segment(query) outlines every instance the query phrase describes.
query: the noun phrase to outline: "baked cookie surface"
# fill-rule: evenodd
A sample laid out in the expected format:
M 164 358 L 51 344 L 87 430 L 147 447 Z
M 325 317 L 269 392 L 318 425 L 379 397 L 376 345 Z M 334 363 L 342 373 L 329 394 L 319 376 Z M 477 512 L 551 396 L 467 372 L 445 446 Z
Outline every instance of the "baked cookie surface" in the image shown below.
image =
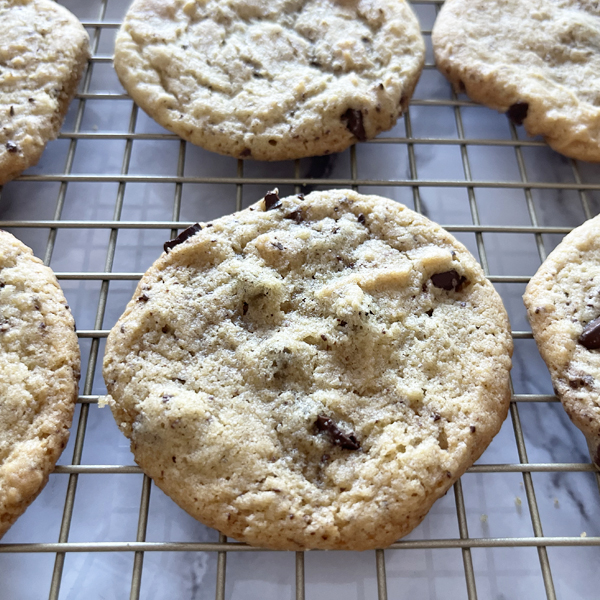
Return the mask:
M 564 239 L 546 259 L 528 285 L 524 297 L 527 313 L 538 348 L 549 369 L 554 388 L 571 420 L 584 434 L 591 447 L 594 461 L 600 466 L 600 320 L 600 217 L 595 217 L 572 231 Z
M 104 362 L 104 375 L 114 416 L 142 469 L 183 508 L 204 523 L 244 542 L 279 549 L 365 549 L 388 545 L 417 526 L 432 505 L 483 452 L 507 415 L 510 394 L 508 380 L 512 342 L 503 303 L 470 253 L 442 228 L 398 203 L 339 189 L 279 199 L 274 192 L 244 211 L 190 229 L 166 245 L 166 251 L 144 275 L 131 302 L 109 335 Z
M 47 142 L 56 138 L 90 54 L 88 36 L 82 25 L 69 11 L 50 0 L 0 0 L 0 38 L 2 42 L 0 49 L 0 123 L 0 185 L 18 176 L 24 170 L 38 162 Z
M 424 63 L 424 45 L 417 20 L 405 0 L 213 0 L 203 1 L 166 0 L 134 0 L 116 40 L 114 65 L 121 82 L 138 105 L 163 126 L 191 142 L 215 152 L 241 158 L 281 160 L 339 152 L 359 140 L 369 139 L 392 127 L 407 106 Z
M 509 115 L 517 124 L 523 123 L 529 135 L 542 135 L 553 149 L 570 157 L 592 161 L 600 161 L 600 9 L 598 3 L 587 0 L 446 0 L 434 25 L 432 38 L 437 66 L 453 85 L 456 91 L 465 91 L 474 100 Z
M 0 231 L 0 538 L 42 489 L 67 442 L 78 389 L 79 369 L 79 350 L 72 317 L 63 294 L 52 271 L 33 255 L 30 249 L 6 232 Z

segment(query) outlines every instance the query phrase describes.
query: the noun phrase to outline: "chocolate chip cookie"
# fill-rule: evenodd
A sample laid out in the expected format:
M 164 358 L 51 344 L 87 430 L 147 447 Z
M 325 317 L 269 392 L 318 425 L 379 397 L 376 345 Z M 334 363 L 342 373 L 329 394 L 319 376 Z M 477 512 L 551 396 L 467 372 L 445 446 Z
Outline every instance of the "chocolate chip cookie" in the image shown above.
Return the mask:
M 424 45 L 417 20 L 405 0 L 210 0 L 206 2 L 177 0 L 134 0 L 116 40 L 114 65 L 122 84 L 138 105 L 159 123 L 194 144 L 232 157 L 265 160 L 285 160 L 342 151 L 357 141 L 365 141 L 392 127 L 407 106 L 424 63 Z
M 457 92 L 465 92 L 474 100 L 506 114 L 517 124 L 523 124 L 530 135 L 542 135 L 553 149 L 570 157 L 592 161 L 600 161 L 600 9 L 597 2 L 585 0 L 446 0 L 435 23 L 432 36 L 435 58 L 439 69 L 450 81 Z
M 0 185 L 16 177 L 24 170 L 37 163 L 47 143 L 57 136 L 90 54 L 88 36 L 82 25 L 69 11 L 50 0 L 0 0 L 0 37 L 2 41 L 0 79 Z
M 72 317 L 63 294 L 52 271 L 33 255 L 31 250 L 8 233 L 0 231 L 0 538 L 43 488 L 56 462 L 67 442 L 77 394 L 80 364 L 79 350 Z
M 276 549 L 364 549 L 386 546 L 418 525 L 432 505 L 483 452 L 506 418 L 510 395 L 508 380 L 512 342 L 503 303 L 471 254 L 444 229 L 396 202 L 343 189 L 281 198 L 275 190 L 247 210 L 190 228 L 165 245 L 165 251 L 142 278 L 130 303 L 108 337 L 103 369 L 114 417 L 130 443 L 138 465 L 174 500 L 197 519 L 239 540 Z
M 600 240 L 600 216 L 588 221 L 568 234 L 544 262 L 528 285 L 524 297 L 527 313 L 538 348 L 550 371 L 554 388 L 571 420 L 584 434 L 591 448 L 594 461 L 600 466 Z

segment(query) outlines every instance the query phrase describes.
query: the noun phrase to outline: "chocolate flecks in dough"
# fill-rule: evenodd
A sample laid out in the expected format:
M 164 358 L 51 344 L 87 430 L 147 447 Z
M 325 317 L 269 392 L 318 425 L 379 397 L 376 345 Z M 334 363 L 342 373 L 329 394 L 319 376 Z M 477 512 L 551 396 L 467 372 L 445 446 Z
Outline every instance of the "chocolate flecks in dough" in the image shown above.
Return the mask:
M 332 419 L 323 415 L 318 415 L 315 424 L 318 430 L 326 432 L 333 444 L 338 445 L 344 449 L 357 450 L 360 448 L 360 444 L 353 432 L 347 433 L 349 434 L 344 433 Z
M 146 302 L 149 300 L 149 296 L 148 296 L 144 293 L 142 293 L 138 298 L 138 302 Z
M 10 109 L 10 116 L 14 116 L 15 114 L 14 108 L 11 104 Z
M 242 309 L 242 313 L 244 316 L 246 315 L 248 311 L 249 305 L 247 302 L 243 302 Z
M 33 98 L 28 98 L 28 102 L 33 103 L 35 103 L 35 99 Z
M 578 339 L 579 343 L 589 350 L 600 349 L 600 317 L 598 317 L 587 324 Z
M 471 424 L 470 429 L 471 433 L 475 433 L 476 429 L 476 426 L 472 425 Z
M 435 274 L 430 278 L 434 286 L 448 291 L 453 290 L 459 292 L 467 281 L 465 277 L 458 274 L 454 269 L 446 272 Z
M 366 221 L 365 215 L 362 213 L 360 213 L 357 218 L 357 219 L 360 224 L 365 225 Z
M 251 150 L 248 148 L 243 148 L 245 149 L 241 151 L 240 156 L 241 157 L 250 157 L 251 155 Z
M 183 231 L 175 238 L 171 240 L 164 243 L 164 251 L 169 252 L 173 248 L 178 245 L 182 243 L 199 232 L 202 228 L 198 222 Z
M 341 116 L 341 120 L 345 123 L 347 129 L 360 141 L 366 141 L 366 133 L 364 128 L 362 111 L 350 108 Z
M 508 111 L 506 113 L 510 120 L 517 125 L 522 125 L 527 116 L 529 105 L 527 102 L 517 102 L 509 107 Z
M 279 190 L 276 188 L 271 191 L 267 192 L 264 198 L 264 202 L 265 210 L 266 211 L 272 210 L 281 206 L 281 201 L 279 197 Z
M 439 421 L 441 419 L 441 415 L 438 413 L 433 413 L 432 418 L 433 416 L 433 421 Z
M 293 220 L 297 223 L 301 223 L 304 219 L 302 210 L 303 209 L 299 208 L 285 215 L 285 218 Z
M 14 142 L 10 141 L 8 141 L 5 146 L 9 153 L 16 153 L 20 150 L 19 149 L 18 145 Z
M 280 250 L 284 250 L 284 246 L 279 242 L 272 242 L 272 245 L 278 249 Z
M 582 387 L 589 387 L 593 386 L 594 382 L 594 378 L 590 375 L 584 374 L 586 375 L 570 377 L 568 380 L 569 387 L 573 389 L 578 389 Z

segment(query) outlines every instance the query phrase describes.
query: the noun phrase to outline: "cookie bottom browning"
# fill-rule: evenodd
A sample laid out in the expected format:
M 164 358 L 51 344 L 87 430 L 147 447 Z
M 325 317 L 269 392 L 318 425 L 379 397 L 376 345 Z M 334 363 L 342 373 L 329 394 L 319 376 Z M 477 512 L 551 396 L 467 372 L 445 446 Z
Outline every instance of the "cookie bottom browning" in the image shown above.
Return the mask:
M 438 225 L 392 201 L 342 190 L 279 199 L 274 192 L 244 211 L 217 220 L 181 235 L 144 275 L 130 304 L 109 335 L 104 363 L 104 374 L 115 419 L 129 439 L 137 462 L 165 492 L 194 517 L 236 539 L 276 549 L 333 548 L 357 550 L 385 546 L 414 529 L 432 505 L 485 449 L 507 415 L 510 394 L 508 383 L 512 345 L 507 316 L 497 294 L 468 250 Z
M 33 255 L 30 249 L 6 232 L 0 232 L 0 538 L 42 490 L 69 437 L 69 430 L 77 396 L 79 372 L 79 349 L 74 329 L 74 323 L 61 290 L 52 271 Z
M 595 217 L 569 233 L 548 257 L 528 284 L 524 297 L 527 313 L 538 348 L 550 372 L 554 388 L 571 420 L 584 434 L 592 450 L 593 461 L 600 466 L 600 347 L 593 344 L 593 323 L 600 315 L 600 217 Z

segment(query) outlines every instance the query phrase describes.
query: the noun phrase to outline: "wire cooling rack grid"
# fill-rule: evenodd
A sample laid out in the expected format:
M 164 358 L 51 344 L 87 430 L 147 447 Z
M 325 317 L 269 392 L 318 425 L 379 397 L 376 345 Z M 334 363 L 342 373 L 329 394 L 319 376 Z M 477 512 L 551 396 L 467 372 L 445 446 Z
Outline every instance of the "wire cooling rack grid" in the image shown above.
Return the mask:
M 49 145 L 39 165 L 4 187 L 0 199 L 0 224 L 25 242 L 56 271 L 77 320 L 83 362 L 82 387 L 70 441 L 46 489 L 0 543 L 1 598 L 43 598 L 241 598 L 399 598 L 596 598 L 600 549 L 599 480 L 582 437 L 569 422 L 553 394 L 548 375 L 533 342 L 521 298 L 527 280 L 564 234 L 600 210 L 600 168 L 559 156 L 496 113 L 456 96 L 433 65 L 430 32 L 441 1 L 414 0 L 428 46 L 427 63 L 408 113 L 392 131 L 335 156 L 269 164 L 237 161 L 208 153 L 163 130 L 134 106 L 117 81 L 111 62 L 114 37 L 127 6 L 119 0 L 65 1 L 89 30 L 94 53 L 59 139 Z M 398 199 L 442 224 L 469 247 L 503 297 L 512 321 L 515 346 L 511 415 L 486 453 L 432 510 L 420 528 L 388 549 L 361 553 L 290 553 L 263 551 L 230 541 L 188 517 L 133 466 L 127 442 L 114 425 L 110 411 L 97 407 L 98 396 L 106 393 L 100 371 L 105 337 L 132 294 L 137 280 L 160 252 L 164 241 L 197 220 L 208 220 L 244 207 L 277 185 L 283 194 L 319 188 L 349 187 Z

